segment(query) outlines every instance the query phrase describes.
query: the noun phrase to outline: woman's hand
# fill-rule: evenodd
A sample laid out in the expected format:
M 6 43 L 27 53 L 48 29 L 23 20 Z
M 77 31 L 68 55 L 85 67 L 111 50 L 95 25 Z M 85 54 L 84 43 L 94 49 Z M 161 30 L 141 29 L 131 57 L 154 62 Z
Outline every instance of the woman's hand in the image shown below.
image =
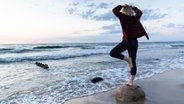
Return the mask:
M 133 6 L 132 8 L 136 13 L 139 9 L 137 7 Z

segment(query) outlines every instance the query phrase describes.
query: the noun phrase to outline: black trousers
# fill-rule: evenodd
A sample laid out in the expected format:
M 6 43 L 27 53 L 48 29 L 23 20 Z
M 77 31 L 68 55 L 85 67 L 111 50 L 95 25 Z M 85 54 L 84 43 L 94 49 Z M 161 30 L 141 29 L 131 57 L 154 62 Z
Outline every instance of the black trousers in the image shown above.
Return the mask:
M 127 50 L 128 50 L 128 54 L 130 58 L 131 57 L 133 65 L 133 68 L 132 66 L 130 74 L 132 75 L 136 75 L 137 70 L 136 61 L 136 57 L 138 46 L 138 40 L 136 39 L 132 39 L 134 40 L 128 40 L 128 42 L 123 41 L 113 48 L 110 52 L 110 56 L 116 58 L 123 60 L 124 60 L 124 56 L 125 57 L 122 53 L 123 52 Z

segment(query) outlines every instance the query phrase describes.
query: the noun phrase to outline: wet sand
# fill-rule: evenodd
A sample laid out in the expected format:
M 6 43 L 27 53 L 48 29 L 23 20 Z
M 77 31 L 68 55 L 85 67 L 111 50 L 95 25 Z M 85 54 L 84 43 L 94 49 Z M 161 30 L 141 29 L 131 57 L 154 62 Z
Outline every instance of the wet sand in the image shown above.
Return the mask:
M 173 70 L 158 74 L 155 75 L 149 78 L 139 80 L 135 81 L 135 84 L 138 85 L 145 91 L 146 95 L 146 99 L 144 104 L 184 104 L 184 69 L 175 69 L 177 70 Z M 115 89 L 113 89 L 108 91 L 96 94 L 89 96 L 78 98 L 72 99 L 70 100 L 65 102 L 65 104 L 116 104 L 115 97 Z

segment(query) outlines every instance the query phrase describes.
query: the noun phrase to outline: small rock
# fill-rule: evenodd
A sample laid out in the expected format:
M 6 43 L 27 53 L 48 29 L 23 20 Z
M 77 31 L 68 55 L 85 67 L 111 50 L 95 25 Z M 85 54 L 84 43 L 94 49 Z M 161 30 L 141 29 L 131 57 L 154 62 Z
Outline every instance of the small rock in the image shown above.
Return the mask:
M 44 64 L 39 62 L 35 62 L 36 65 L 41 67 L 45 69 L 48 69 L 50 67 L 46 64 Z
M 102 79 L 104 78 L 98 77 L 96 77 L 92 79 L 91 82 L 93 83 L 97 83 L 104 80 Z

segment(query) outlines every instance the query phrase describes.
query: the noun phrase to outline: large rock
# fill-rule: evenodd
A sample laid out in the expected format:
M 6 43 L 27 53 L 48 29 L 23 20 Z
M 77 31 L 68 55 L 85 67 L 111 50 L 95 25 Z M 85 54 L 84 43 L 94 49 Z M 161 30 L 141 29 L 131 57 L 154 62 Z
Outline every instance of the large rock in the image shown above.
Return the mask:
M 144 104 L 145 96 L 145 94 L 141 87 L 137 86 L 138 85 L 133 86 L 129 86 L 125 85 L 123 86 L 122 86 L 116 89 L 116 94 L 115 96 L 116 100 L 116 104 Z

